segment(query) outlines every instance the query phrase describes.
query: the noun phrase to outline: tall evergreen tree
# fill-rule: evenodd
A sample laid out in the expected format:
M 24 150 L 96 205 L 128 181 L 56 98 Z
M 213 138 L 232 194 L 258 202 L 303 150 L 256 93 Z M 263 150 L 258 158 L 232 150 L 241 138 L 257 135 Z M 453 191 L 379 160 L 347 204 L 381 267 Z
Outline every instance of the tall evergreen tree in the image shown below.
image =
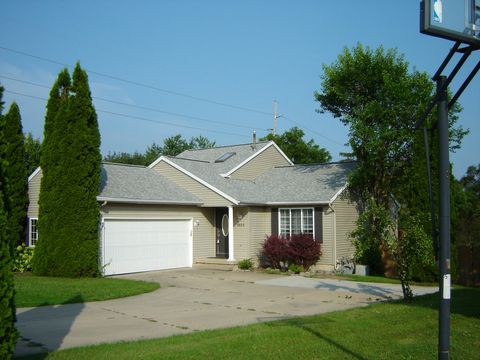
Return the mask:
M 58 185 L 58 180 L 62 174 L 62 165 L 60 160 L 63 152 L 66 149 L 61 148 L 62 142 L 62 138 L 65 132 L 66 113 L 71 82 L 69 72 L 65 68 L 59 75 L 51 90 L 46 110 L 43 147 L 40 162 L 43 176 L 42 176 L 39 200 L 39 217 L 37 226 L 40 235 L 36 245 L 32 265 L 34 273 L 41 275 L 53 274 L 50 265 L 56 263 L 56 247 L 57 231 L 62 225 L 58 215 L 62 190 Z
M 96 114 L 92 104 L 87 75 L 77 63 L 71 80 L 67 70 L 62 71 L 52 89 L 47 107 L 43 145 L 40 164 L 43 172 L 39 202 L 40 208 L 38 228 L 39 228 L 39 239 L 34 257 L 34 272 L 43 275 L 76 277 L 98 275 L 98 232 L 99 210 L 96 198 L 99 190 L 101 157 L 99 149 L 100 139 Z
M 12 358 L 18 333 L 14 325 L 15 321 L 15 308 L 14 297 L 13 266 L 12 246 L 7 235 L 7 215 L 5 207 L 5 203 L 7 199 L 6 192 L 6 186 L 5 171 L 7 163 L 3 158 L 0 158 L 0 300 L 0 359 L 8 359 Z M 4 120 L 2 115 L 3 105 L 2 99 L 4 87 L 0 86 L 0 123 L 3 127 Z M 6 144 L 3 129 L 0 129 L 0 150 L 3 154 Z
M 63 140 L 70 149 L 65 155 L 65 159 L 68 166 L 64 173 L 65 202 L 63 206 L 66 211 L 65 222 L 65 234 L 61 238 L 63 242 L 62 248 L 68 251 L 69 261 L 64 263 L 68 267 L 61 272 L 67 273 L 71 276 L 98 276 L 98 256 L 99 244 L 98 240 L 99 208 L 96 198 L 99 191 L 101 166 L 100 139 L 96 112 L 93 106 L 86 72 L 77 64 L 72 75 L 72 95 L 69 104 L 69 111 L 68 134 Z M 75 234 L 75 246 L 72 246 L 72 234 Z
M 21 245 L 25 240 L 26 234 L 26 221 L 28 202 L 27 171 L 24 160 L 24 138 L 19 107 L 16 103 L 13 103 L 4 118 L 4 135 L 6 144 L 5 149 L 5 158 L 8 164 L 5 173 L 7 180 L 8 212 L 7 225 L 7 232 L 10 239 L 11 246 Z

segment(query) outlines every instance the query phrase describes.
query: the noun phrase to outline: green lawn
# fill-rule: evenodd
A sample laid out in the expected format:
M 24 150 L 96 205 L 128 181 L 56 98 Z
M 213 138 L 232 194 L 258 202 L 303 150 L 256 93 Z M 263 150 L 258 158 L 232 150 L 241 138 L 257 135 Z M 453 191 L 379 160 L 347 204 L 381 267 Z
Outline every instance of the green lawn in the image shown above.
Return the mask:
M 15 288 L 16 292 L 15 299 L 17 307 L 33 307 L 37 306 L 99 301 L 130 296 L 153 291 L 159 288 L 159 284 L 155 283 L 122 279 L 102 278 L 81 278 L 77 279 L 67 278 L 43 277 L 21 274 L 15 276 Z
M 154 340 L 103 345 L 66 350 L 49 354 L 46 359 L 437 359 L 437 311 L 438 295 L 434 294 L 417 298 L 410 304 L 399 302 L 376 304 L 368 307 L 314 316 L 258 324 L 242 327 L 202 332 Z M 480 339 L 480 289 L 458 288 L 452 294 L 451 337 L 451 359 L 479 359 Z

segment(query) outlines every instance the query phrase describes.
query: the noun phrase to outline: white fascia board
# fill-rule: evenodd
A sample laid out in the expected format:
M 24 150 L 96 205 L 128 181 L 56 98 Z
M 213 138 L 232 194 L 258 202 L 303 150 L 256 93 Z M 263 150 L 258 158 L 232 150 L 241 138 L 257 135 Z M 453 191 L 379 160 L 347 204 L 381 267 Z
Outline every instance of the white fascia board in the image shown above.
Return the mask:
M 190 177 L 201 184 L 205 186 L 219 195 L 223 197 L 234 204 L 237 205 L 239 204 L 239 201 L 221 191 L 205 181 L 199 178 L 193 174 L 183 168 L 171 160 L 163 156 L 162 156 L 148 167 L 152 167 L 156 165 L 161 161 L 163 161 L 168 164 L 172 166 L 186 175 Z
M 233 173 L 256 157 L 258 156 L 272 146 L 276 148 L 283 157 L 287 160 L 290 165 L 293 165 L 293 163 L 278 146 L 272 141 L 270 141 L 269 144 L 264 147 L 260 150 L 249 157 L 230 171 L 224 174 L 221 174 L 221 176 L 226 177 L 228 177 Z
M 156 165 L 163 159 L 166 157 L 163 156 L 161 156 L 158 158 L 152 163 L 148 166 L 148 168 L 152 168 Z
M 28 182 L 30 182 L 41 170 L 40 166 L 39 168 L 38 166 L 33 173 L 28 177 Z
M 348 184 L 346 183 L 332 198 L 329 202 L 329 205 L 333 204 L 333 203 L 347 187 Z
M 317 205 L 327 205 L 330 203 L 327 201 L 306 201 L 304 202 L 267 202 L 266 205 L 273 206 L 301 206 L 312 205 L 310 206 Z
M 140 199 L 120 198 L 116 198 L 97 196 L 96 200 L 100 202 L 125 203 L 145 204 L 172 205 L 198 205 L 198 206 L 203 204 L 202 202 L 190 201 L 168 201 L 156 200 Z

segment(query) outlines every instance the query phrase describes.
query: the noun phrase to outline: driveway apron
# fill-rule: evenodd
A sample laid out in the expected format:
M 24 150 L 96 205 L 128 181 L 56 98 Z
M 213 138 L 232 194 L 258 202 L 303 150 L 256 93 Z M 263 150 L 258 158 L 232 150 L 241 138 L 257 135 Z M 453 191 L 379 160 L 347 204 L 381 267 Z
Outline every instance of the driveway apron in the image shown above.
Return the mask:
M 125 275 L 120 277 L 140 280 L 160 282 L 161 288 L 151 293 L 108 301 L 17 309 L 17 324 L 21 337 L 17 344 L 16 355 L 22 355 L 94 344 L 164 337 L 204 330 L 231 327 L 298 316 L 310 315 L 364 306 L 375 302 L 402 298 L 400 285 L 360 283 L 327 279 L 314 279 L 294 276 L 271 275 L 255 272 L 235 272 L 192 268 Z M 413 287 L 415 295 L 436 292 L 437 288 Z

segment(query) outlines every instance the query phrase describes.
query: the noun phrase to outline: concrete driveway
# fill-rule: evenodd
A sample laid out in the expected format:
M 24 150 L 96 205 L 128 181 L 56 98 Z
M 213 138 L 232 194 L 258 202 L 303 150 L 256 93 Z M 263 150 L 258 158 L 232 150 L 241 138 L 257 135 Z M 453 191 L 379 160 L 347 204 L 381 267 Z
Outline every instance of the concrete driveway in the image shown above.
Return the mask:
M 100 343 L 155 338 L 204 330 L 229 327 L 306 315 L 310 315 L 368 305 L 374 302 L 402 298 L 400 285 L 360 283 L 327 279 L 313 279 L 296 276 L 271 275 L 253 272 L 237 272 L 199 269 L 195 268 L 144 273 L 120 276 L 126 278 L 160 282 L 161 288 L 154 292 L 137 296 L 108 301 L 17 309 L 17 327 L 22 335 L 17 345 L 16 355 L 21 355 Z M 413 291 L 416 295 L 435 292 L 437 288 L 414 287 Z

